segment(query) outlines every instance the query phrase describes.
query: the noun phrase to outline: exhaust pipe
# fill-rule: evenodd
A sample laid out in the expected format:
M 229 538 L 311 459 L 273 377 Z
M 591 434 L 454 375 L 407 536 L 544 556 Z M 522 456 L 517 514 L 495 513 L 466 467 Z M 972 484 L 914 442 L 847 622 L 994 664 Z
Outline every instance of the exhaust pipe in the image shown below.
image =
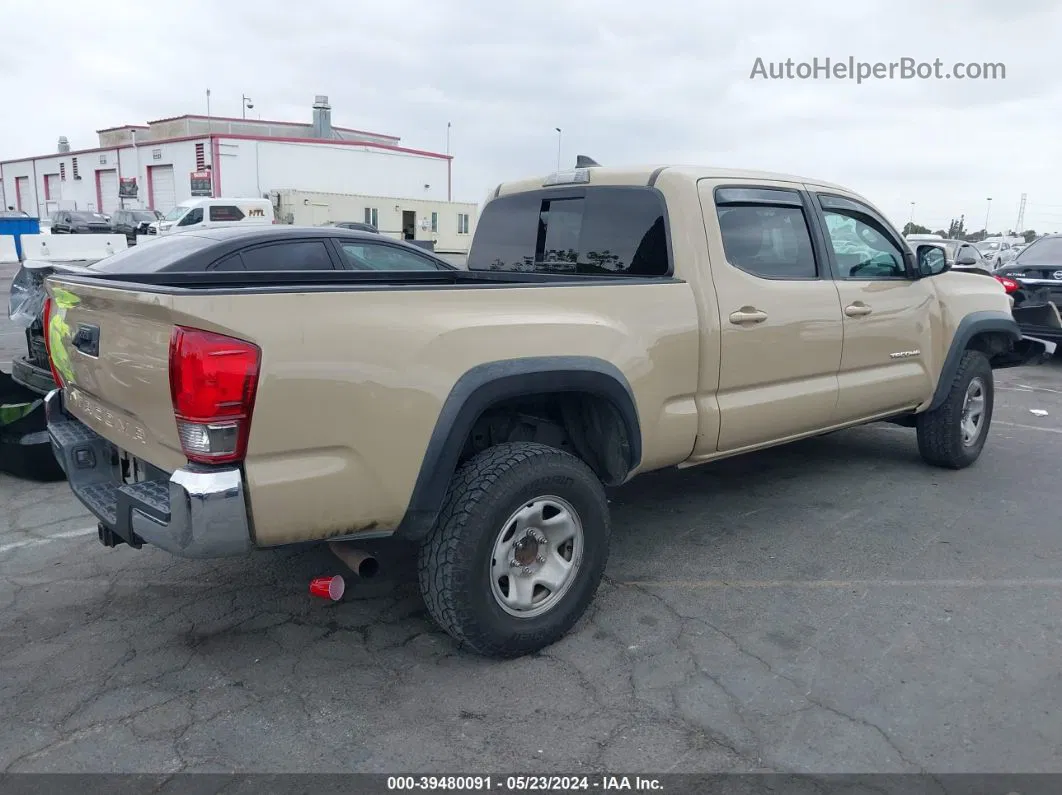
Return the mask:
M 354 546 L 350 542 L 334 541 L 329 541 L 328 545 L 332 552 L 353 572 L 362 578 L 367 579 L 376 575 L 379 570 L 379 564 L 374 555 Z

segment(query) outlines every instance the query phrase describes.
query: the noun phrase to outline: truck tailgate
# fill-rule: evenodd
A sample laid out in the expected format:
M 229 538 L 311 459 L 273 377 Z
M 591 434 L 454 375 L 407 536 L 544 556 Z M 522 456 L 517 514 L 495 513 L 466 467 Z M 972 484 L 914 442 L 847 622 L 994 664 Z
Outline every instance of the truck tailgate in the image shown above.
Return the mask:
M 59 276 L 48 280 L 48 292 L 52 299 L 48 333 L 53 363 L 63 380 L 65 404 L 69 412 L 117 447 L 163 470 L 171 471 L 187 463 L 180 446 L 171 400 L 168 367 L 170 337 L 174 325 L 171 296 L 65 281 Z

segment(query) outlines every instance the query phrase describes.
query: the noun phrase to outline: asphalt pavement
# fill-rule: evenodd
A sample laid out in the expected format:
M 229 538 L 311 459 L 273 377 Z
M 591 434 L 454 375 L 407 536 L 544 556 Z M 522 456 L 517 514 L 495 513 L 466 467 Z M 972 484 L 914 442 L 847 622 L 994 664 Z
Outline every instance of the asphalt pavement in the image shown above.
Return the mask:
M 154 549 L 105 549 L 95 540 L 95 524 L 62 484 L 0 478 L 0 771 L 101 772 L 747 772 L 1062 772 L 1062 542 L 1058 455 L 1062 447 L 1062 364 L 997 372 L 996 414 L 985 453 L 975 467 L 956 473 L 922 465 L 912 430 L 873 425 L 691 470 L 648 474 L 613 492 L 614 542 L 606 579 L 590 612 L 568 637 L 539 655 L 503 663 L 465 654 L 429 621 L 414 584 L 409 556 L 384 546 L 379 579 L 350 583 L 344 601 L 330 604 L 307 595 L 310 577 L 345 571 L 330 554 L 317 548 L 259 553 L 247 559 L 188 562 Z M 0 320 L 0 369 L 20 345 Z

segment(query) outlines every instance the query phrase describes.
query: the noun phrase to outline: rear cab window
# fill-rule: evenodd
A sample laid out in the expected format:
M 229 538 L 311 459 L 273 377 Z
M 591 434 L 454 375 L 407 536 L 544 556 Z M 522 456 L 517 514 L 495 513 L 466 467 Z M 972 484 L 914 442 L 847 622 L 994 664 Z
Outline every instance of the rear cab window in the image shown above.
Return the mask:
M 493 199 L 484 208 L 469 252 L 467 268 L 471 271 L 516 271 L 559 274 L 628 277 L 666 277 L 672 273 L 665 203 L 660 193 L 651 187 L 600 186 L 574 189 L 554 189 L 513 194 Z

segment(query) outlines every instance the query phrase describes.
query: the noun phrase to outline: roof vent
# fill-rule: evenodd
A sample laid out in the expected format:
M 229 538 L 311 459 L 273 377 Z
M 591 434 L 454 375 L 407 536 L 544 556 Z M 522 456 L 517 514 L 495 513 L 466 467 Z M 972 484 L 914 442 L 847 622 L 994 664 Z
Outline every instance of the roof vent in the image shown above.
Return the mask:
M 331 121 L 331 108 L 326 95 L 315 95 L 315 100 L 313 106 L 313 137 L 329 139 L 334 137 Z
M 71 149 L 68 138 L 65 136 L 60 136 L 58 139 L 58 152 L 63 153 L 70 152 Z

